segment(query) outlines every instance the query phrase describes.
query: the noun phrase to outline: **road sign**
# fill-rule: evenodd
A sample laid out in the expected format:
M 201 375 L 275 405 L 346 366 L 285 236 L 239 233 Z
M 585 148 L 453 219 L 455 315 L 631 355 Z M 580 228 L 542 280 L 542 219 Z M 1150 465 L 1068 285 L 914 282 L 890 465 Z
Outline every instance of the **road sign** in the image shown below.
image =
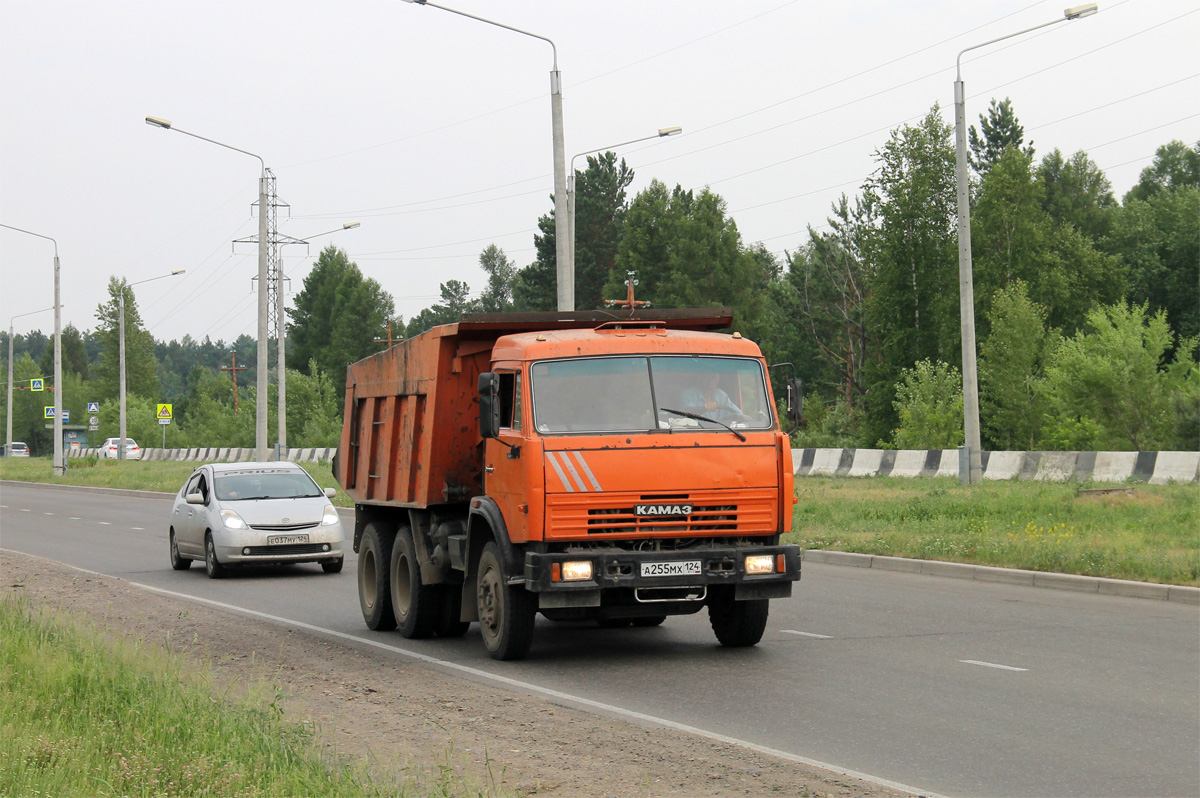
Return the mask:
M 70 414 L 68 410 L 64 409 L 62 412 L 62 420 L 64 424 L 69 423 L 70 419 Z
M 49 419 L 53 419 L 55 416 L 55 408 L 52 404 L 52 406 L 44 406 L 44 418 Z
M 159 419 L 159 424 L 164 426 L 167 425 L 171 424 L 171 419 L 167 418 L 165 419 Z
M 89 431 L 98 431 L 99 428 L 98 425 L 89 425 L 88 428 Z
M 173 404 L 157 404 L 157 417 L 160 421 L 165 420 L 170 421 L 173 417 L 172 410 Z
M 38 392 L 44 391 L 44 379 L 40 378 L 30 379 L 30 390 Z
M 88 404 L 87 411 L 89 414 L 98 413 L 99 411 L 99 402 L 89 402 Z M 90 423 L 98 423 L 94 421 Z
M 89 425 L 98 425 L 99 421 L 98 416 L 94 415 L 90 416 L 88 421 Z

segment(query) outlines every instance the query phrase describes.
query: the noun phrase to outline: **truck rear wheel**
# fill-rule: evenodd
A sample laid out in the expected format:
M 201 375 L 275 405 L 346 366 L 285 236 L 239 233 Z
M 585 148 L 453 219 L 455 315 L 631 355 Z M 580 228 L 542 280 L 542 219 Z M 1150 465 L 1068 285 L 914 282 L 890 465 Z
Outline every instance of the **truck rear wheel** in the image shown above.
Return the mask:
M 403 637 L 411 639 L 422 639 L 432 636 L 439 622 L 441 590 L 437 585 L 425 585 L 422 581 L 416 549 L 411 530 L 407 527 L 400 527 L 396 534 L 392 550 L 389 570 L 391 603 L 397 627 Z
M 520 585 L 508 585 L 499 550 L 494 542 L 489 542 L 484 549 L 478 566 L 477 589 L 479 624 L 484 643 L 491 657 L 498 660 L 513 660 L 523 658 L 531 648 L 536 613 L 532 595 Z
M 365 528 L 359 549 L 358 568 L 358 581 L 360 605 L 365 622 L 369 629 L 377 631 L 388 631 L 396 628 L 396 621 L 392 605 L 388 572 L 395 533 L 380 522 L 372 522 Z
M 765 631 L 769 609 L 769 601 L 764 599 L 733 601 L 732 597 L 718 599 L 708 605 L 708 609 L 711 628 L 720 643 L 727 647 L 747 647 L 756 645 L 761 639 Z

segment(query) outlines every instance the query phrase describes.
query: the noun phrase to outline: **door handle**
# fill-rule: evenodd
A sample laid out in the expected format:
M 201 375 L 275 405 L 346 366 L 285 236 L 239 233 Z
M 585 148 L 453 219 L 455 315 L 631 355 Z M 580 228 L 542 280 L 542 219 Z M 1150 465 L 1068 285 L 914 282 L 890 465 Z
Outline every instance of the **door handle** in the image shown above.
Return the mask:
M 494 468 L 493 466 L 487 465 L 489 466 L 485 466 L 485 472 L 489 474 L 493 473 L 495 469 Z

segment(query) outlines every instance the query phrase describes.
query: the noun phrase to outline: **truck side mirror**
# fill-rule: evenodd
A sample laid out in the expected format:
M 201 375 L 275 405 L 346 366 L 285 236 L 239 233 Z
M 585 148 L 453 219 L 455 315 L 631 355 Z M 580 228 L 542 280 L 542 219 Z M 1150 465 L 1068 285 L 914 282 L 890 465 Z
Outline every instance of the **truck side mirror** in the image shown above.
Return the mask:
M 485 439 L 498 437 L 501 421 L 500 390 L 500 380 L 498 374 L 491 372 L 480 373 L 478 385 L 479 401 L 479 428 L 481 437 Z
M 802 380 L 798 379 L 791 379 L 787 381 L 787 412 L 790 419 L 796 422 L 800 422 L 803 417 L 803 389 Z

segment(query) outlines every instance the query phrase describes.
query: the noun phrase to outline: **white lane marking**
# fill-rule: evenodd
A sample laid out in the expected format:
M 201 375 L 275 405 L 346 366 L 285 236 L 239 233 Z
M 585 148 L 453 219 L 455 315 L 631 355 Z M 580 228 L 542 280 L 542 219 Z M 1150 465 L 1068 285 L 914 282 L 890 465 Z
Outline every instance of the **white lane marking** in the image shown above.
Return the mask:
M 69 517 L 69 520 L 81 520 L 81 518 L 79 517 Z
M 55 513 L 47 512 L 43 512 L 42 514 L 46 516 L 53 516 L 54 514 Z
M 961 663 L 975 665 L 1008 671 L 1021 672 L 1027 672 L 1029 669 L 973 660 L 960 660 Z
M 277 624 L 288 625 L 386 651 L 481 679 L 537 694 L 566 701 L 622 717 L 649 723 L 730 745 L 734 745 L 788 761 L 839 773 L 874 784 L 929 798 L 944 798 L 940 794 L 845 768 L 840 766 L 793 754 L 673 721 L 576 696 L 408 650 L 377 641 L 253 610 L 134 582 L 126 582 L 131 586 L 151 592 L 263 619 Z M 56 563 L 80 572 L 127 581 L 120 578 L 33 555 L 20 553 L 24 556 Z M 0 551 L 13 551 L 1 547 Z
M 21 508 L 20 511 L 21 512 L 26 512 L 24 513 L 32 512 L 29 509 L 25 508 Z
M 797 635 L 817 639 L 833 639 L 832 636 L 793 630 L 786 630 L 780 630 L 784 633 Z
M 133 527 L 132 530 L 137 531 L 144 531 L 144 528 L 137 527 Z
M 101 521 L 100 520 L 99 525 L 111 525 L 111 523 L 109 522 L 105 522 Z

